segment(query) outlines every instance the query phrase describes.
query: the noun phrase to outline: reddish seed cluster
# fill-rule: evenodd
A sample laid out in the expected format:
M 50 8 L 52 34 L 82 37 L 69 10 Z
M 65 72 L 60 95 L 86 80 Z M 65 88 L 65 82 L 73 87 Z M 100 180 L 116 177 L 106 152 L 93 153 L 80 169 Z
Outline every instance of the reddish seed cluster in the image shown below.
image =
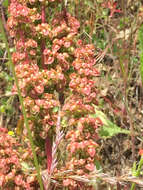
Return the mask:
M 88 76 L 92 77 L 90 76 L 98 76 L 99 74 L 99 73 L 95 67 L 94 64 L 95 66 L 96 61 L 94 57 L 94 46 L 92 45 L 84 45 L 86 46 L 80 45 L 80 48 L 77 48 L 74 53 L 76 58 L 74 62 L 73 63 L 73 67 L 77 70 L 80 75 Z
M 11 16 L 8 19 L 7 25 L 11 36 L 14 37 L 20 34 L 22 30 L 23 26 L 23 24 L 27 24 L 26 25 L 29 23 L 30 25 L 27 26 L 27 32 L 29 29 L 29 33 L 31 29 L 31 31 L 33 36 L 35 35 L 35 28 L 33 23 L 37 20 L 41 19 L 41 17 L 40 15 L 35 8 L 28 8 L 25 1 L 21 2 L 16 0 L 11 0 L 10 6 L 9 6 L 8 10 Z
M 38 134 L 41 138 L 45 139 L 52 133 L 51 139 L 55 134 L 57 124 L 58 112 L 55 108 L 61 107 L 61 126 L 66 117 L 66 122 L 67 130 L 65 139 L 68 143 L 67 148 L 67 156 L 65 159 L 65 164 L 62 168 L 57 165 L 55 172 L 58 170 L 73 170 L 73 173 L 79 175 L 87 175 L 94 170 L 94 164 L 96 157 L 96 153 L 98 134 L 98 126 L 102 125 L 100 119 L 89 117 L 89 114 L 95 114 L 94 110 L 93 103 L 97 103 L 96 97 L 97 89 L 96 91 L 95 77 L 100 75 L 95 66 L 96 61 L 94 57 L 94 46 L 90 44 L 86 45 L 83 45 L 81 40 L 76 40 L 79 27 L 79 22 L 66 11 L 56 14 L 50 24 L 47 22 L 45 9 L 43 8 L 45 1 L 41 1 L 41 7 L 39 7 L 38 0 L 20 1 L 22 0 L 12 0 L 9 9 L 10 16 L 8 20 L 8 27 L 11 35 L 15 40 L 16 51 L 12 56 L 13 63 L 15 64 L 15 68 L 23 98 L 30 126 L 34 140 L 36 140 Z M 75 187 L 79 187 L 79 183 L 71 179 L 63 180 L 63 185 L 68 187 L 73 190 Z M 49 0 L 50 4 L 52 3 L 60 3 L 60 1 Z M 51 152 L 50 143 L 46 145 L 49 152 Z M 14 85 L 13 92 L 18 91 Z M 23 130 L 24 134 L 27 135 L 26 129 Z M 46 156 L 52 158 L 51 154 Z M 52 163 L 50 159 L 47 163 Z M 44 170 L 44 165 L 40 167 Z M 48 138 L 47 142 L 50 142 Z
M 93 76 L 99 75 L 99 72 L 95 69 L 94 49 L 93 45 L 84 45 L 77 43 L 81 46 L 79 48 L 75 49 L 74 53 L 75 59 L 72 64 L 75 70 L 70 76 L 70 81 L 69 86 L 73 94 L 70 99 L 66 101 L 63 107 L 63 111 L 65 111 L 65 115 L 69 117 L 69 126 L 74 129 L 68 131 L 66 138 L 69 142 L 67 148 L 69 152 L 69 160 L 66 164 L 66 169 L 73 170 L 74 174 L 81 175 L 86 175 L 95 169 L 94 163 L 96 158 L 96 151 L 97 145 L 96 141 L 98 138 L 98 126 L 100 126 L 103 124 L 99 118 L 90 118 L 89 115 L 94 113 L 94 108 L 91 103 L 96 103 L 96 89 L 95 82 Z M 68 187 L 75 188 L 80 187 L 78 183 L 70 179 L 63 180 L 63 185 Z
M 21 145 L 19 144 L 18 143 L 15 138 L 9 135 L 7 129 L 3 128 L 0 128 L 0 187 L 3 189 L 9 189 L 13 188 L 14 189 L 18 189 L 33 190 L 32 184 L 35 180 L 35 177 L 30 177 L 26 174 L 24 174 L 24 173 L 21 168 L 22 168 L 21 163 L 22 159 L 25 160 L 26 160 L 27 157 L 31 156 L 31 149 L 26 149 L 27 153 L 21 152 L 20 149 Z
M 68 123 L 69 127 L 73 128 L 67 132 L 66 138 L 68 142 L 67 150 L 69 151 L 68 157 L 68 161 L 66 163 L 66 170 L 72 170 L 74 174 L 83 176 L 87 176 L 89 172 L 90 172 L 94 171 L 95 167 L 95 160 L 97 159 L 96 154 L 96 150 L 98 146 L 96 142 L 96 141 L 99 137 L 98 136 L 98 127 L 102 125 L 101 119 L 97 118 L 92 118 L 87 115 L 90 113 L 94 113 L 93 107 L 91 105 L 87 104 L 83 104 L 83 98 L 82 101 L 78 100 L 76 102 L 74 98 L 74 104 L 72 104 L 72 100 L 68 100 L 68 104 L 65 104 L 64 109 L 66 117 L 71 115 L 70 119 Z M 70 187 L 72 189 L 81 187 L 80 186 L 80 184 L 70 179 L 65 179 L 67 180 L 63 180 L 63 185 L 66 186 Z M 69 105 L 71 102 L 71 106 L 69 106 Z
M 11 16 L 8 21 L 8 25 L 10 32 L 15 39 L 16 51 L 12 56 L 13 63 L 15 64 L 15 69 L 17 76 L 19 80 L 19 84 L 22 94 L 24 98 L 24 103 L 26 107 L 27 113 L 29 117 L 32 115 L 38 114 L 38 118 L 42 136 L 46 138 L 47 132 L 47 128 L 49 128 L 56 123 L 56 114 L 51 112 L 53 107 L 61 105 L 58 99 L 54 94 L 55 90 L 59 92 L 64 90 L 68 82 L 68 77 L 66 72 L 72 65 L 71 61 L 69 62 L 70 58 L 71 60 L 69 53 L 72 53 L 71 48 L 74 45 L 73 38 L 76 34 L 79 27 L 79 22 L 73 17 L 69 14 L 66 15 L 68 22 L 64 19 L 63 13 L 59 13 L 53 20 L 51 26 L 47 23 L 36 24 L 35 21 L 40 19 L 39 14 L 36 8 L 32 8 L 27 7 L 27 3 L 21 1 L 15 0 L 10 3 L 9 11 Z M 41 62 L 37 60 L 40 58 L 40 53 L 39 38 L 42 40 L 46 37 L 48 37 L 47 42 L 51 42 L 49 46 L 44 48 L 42 52 L 44 56 L 44 63 L 39 63 Z M 16 92 L 16 88 L 14 85 L 13 92 Z M 17 26 L 11 21 L 14 21 L 19 25 Z M 53 98 L 48 99 L 47 94 Z M 13 11 L 17 11 L 16 15 Z M 64 52 L 62 48 L 66 48 Z M 64 36 L 60 37 L 61 33 Z M 39 105 L 36 104 L 40 101 Z M 53 119 L 54 118 L 54 122 L 51 122 Z M 45 95 L 45 99 L 43 98 Z M 46 125 L 46 127 L 42 125 Z

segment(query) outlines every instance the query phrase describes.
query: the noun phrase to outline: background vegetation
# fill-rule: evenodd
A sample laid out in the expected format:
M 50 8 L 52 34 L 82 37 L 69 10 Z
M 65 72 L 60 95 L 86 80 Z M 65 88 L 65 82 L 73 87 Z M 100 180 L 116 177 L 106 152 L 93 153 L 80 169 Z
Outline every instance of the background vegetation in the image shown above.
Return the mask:
M 143 189 L 142 170 L 143 139 L 142 135 L 143 129 L 143 80 L 143 27 L 142 23 L 143 15 L 143 2 L 140 0 L 125 0 L 116 0 L 66 0 L 57 6 L 49 7 L 49 20 L 52 20 L 56 13 L 65 9 L 80 22 L 80 28 L 76 37 L 83 41 L 83 45 L 92 43 L 95 47 L 94 56 L 96 60 L 96 67 L 100 74 L 95 80 L 96 87 L 98 92 L 97 97 L 98 103 L 95 107 L 96 116 L 99 117 L 104 125 L 100 128 L 99 133 L 100 137 L 97 141 L 98 145 L 96 155 L 98 155 L 95 171 L 92 173 L 91 178 L 83 178 L 80 176 L 72 176 L 73 180 L 91 184 L 89 189 L 115 189 L 119 190 L 124 189 Z M 28 138 L 22 140 L 22 136 L 23 120 L 18 96 L 12 93 L 12 89 L 14 82 L 14 77 L 12 73 L 8 51 L 1 28 L 0 39 L 0 126 L 8 130 L 0 133 L 8 133 L 10 137 L 21 138 L 21 143 L 25 147 L 24 152 L 28 151 L 30 144 L 27 145 Z M 3 24 L 11 52 L 15 52 L 14 40 L 9 36 L 9 32 L 6 25 L 7 20 L 9 16 L 8 9 L 9 2 L 6 0 L 0 2 L 2 24 Z M 29 168 L 34 167 L 22 161 L 21 167 L 24 172 L 24 179 L 27 179 Z M 32 188 L 39 188 L 37 180 Z M 54 177 L 52 183 L 56 180 L 61 183 L 58 177 Z M 65 141 L 61 146 L 62 151 L 65 147 Z M 68 187 L 60 187 L 62 189 L 68 189 Z M 36 179 L 28 179 L 33 182 Z M 9 185 L 9 189 L 15 188 Z M 37 161 L 41 163 L 42 159 Z M 22 187 L 27 188 L 26 185 Z M 20 166 L 16 169 L 19 170 Z M 56 112 L 59 110 L 53 110 Z

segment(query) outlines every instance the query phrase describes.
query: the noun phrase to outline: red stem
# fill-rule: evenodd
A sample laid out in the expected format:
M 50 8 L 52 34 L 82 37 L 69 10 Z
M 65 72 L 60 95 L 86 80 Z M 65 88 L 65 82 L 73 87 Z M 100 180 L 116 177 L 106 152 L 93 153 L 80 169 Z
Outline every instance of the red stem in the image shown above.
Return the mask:
M 51 172 L 52 158 L 52 145 L 50 137 L 47 136 L 45 144 L 46 153 L 47 159 L 47 168 L 49 175 L 51 173 L 50 170 Z

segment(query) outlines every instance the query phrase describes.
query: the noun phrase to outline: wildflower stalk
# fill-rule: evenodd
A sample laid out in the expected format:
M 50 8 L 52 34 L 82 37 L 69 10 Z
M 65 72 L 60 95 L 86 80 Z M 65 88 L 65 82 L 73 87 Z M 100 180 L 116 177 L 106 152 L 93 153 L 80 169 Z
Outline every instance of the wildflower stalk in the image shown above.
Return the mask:
M 30 142 L 32 150 L 32 151 L 34 158 L 34 163 L 36 168 L 38 181 L 40 186 L 40 190 L 43 190 L 42 178 L 41 178 L 39 165 L 38 162 L 35 150 L 34 142 L 33 141 L 31 131 L 29 127 L 28 120 L 27 118 L 25 109 L 22 96 L 21 93 L 18 82 L 18 79 L 15 72 L 14 65 L 12 61 L 9 45 L 5 34 L 4 28 L 2 23 L 2 19 L 0 17 L 0 28 L 3 38 L 3 39 L 5 43 L 8 54 L 8 56 L 11 68 L 15 81 L 17 89 L 20 102 L 22 110 L 22 111 L 24 118 L 25 125 L 27 129 Z

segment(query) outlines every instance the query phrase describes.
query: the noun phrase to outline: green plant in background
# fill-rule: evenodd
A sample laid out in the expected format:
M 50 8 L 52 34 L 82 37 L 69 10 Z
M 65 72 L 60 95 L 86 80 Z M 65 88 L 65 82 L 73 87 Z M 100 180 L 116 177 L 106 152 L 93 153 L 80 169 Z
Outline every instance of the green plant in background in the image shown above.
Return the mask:
M 99 132 L 99 134 L 101 137 L 106 139 L 107 138 L 111 138 L 111 137 L 121 133 L 122 134 L 130 134 L 130 131 L 128 130 L 122 129 L 115 124 L 107 118 L 107 116 L 101 111 L 100 111 L 98 107 L 94 105 L 95 113 L 97 114 L 91 115 L 89 116 L 92 117 L 96 117 L 94 118 L 98 117 L 100 118 L 103 124 L 103 125 L 104 126 L 100 127 Z
M 143 25 L 142 25 L 139 30 L 139 35 L 138 36 L 139 42 L 140 54 L 139 52 L 140 58 L 140 73 L 142 84 L 143 86 Z
M 3 127 L 3 124 L 2 124 L 4 121 L 5 120 L 4 117 L 8 119 L 10 119 L 12 116 L 14 112 L 13 104 L 14 98 L 14 97 L 11 93 L 11 91 L 13 83 L 13 77 L 5 71 L 2 71 L 0 74 L 0 82 L 1 80 L 0 84 L 1 88 L 0 99 L 0 116 L 2 113 L 3 117 L 1 121 L 2 122 L 1 124 Z M 7 126 L 6 123 L 4 125 Z
M 141 153 L 141 157 L 140 160 L 138 164 L 138 167 L 136 163 L 134 163 L 132 170 L 132 175 L 136 177 L 139 177 L 140 176 L 143 164 L 143 156 Z M 131 189 L 129 190 L 134 190 L 136 185 L 135 183 L 132 183 Z
M 143 86 L 143 25 L 141 25 L 141 26 L 138 33 L 139 47 L 140 53 L 139 51 L 140 61 L 140 75 L 142 83 Z M 139 177 L 140 176 L 143 164 L 143 156 L 141 153 L 141 157 L 140 160 L 138 164 L 138 167 L 135 161 L 132 169 L 132 175 L 136 177 Z M 137 184 L 133 183 L 130 190 L 134 190 L 136 185 Z
M 14 80 L 13 78 L 10 64 L 9 59 L 7 56 L 7 51 L 4 37 L 2 32 L 0 32 L 0 125 L 3 126 L 10 128 L 14 128 L 16 125 L 16 121 L 14 122 L 12 122 L 18 114 L 17 112 L 18 108 L 15 110 L 15 106 L 14 105 L 16 101 L 15 95 L 11 93 L 12 88 Z M 3 0 L 5 1 L 1 1 L 0 9 L 0 13 L 2 18 L 2 21 L 5 27 L 6 27 L 6 17 L 8 14 L 8 0 Z M 10 49 L 10 51 L 11 53 L 14 49 L 12 46 Z M 13 123 L 12 125 L 10 124 Z

